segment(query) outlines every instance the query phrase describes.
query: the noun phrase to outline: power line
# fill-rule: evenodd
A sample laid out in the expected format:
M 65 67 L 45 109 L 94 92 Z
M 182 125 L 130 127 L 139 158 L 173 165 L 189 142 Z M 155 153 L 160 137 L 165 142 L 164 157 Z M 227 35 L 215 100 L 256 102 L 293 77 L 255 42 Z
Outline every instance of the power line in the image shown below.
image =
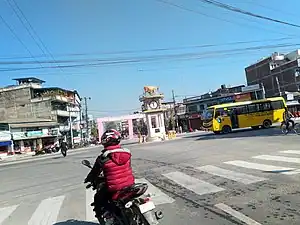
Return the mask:
M 221 51 L 200 52 L 194 53 L 175 54 L 171 55 L 171 54 L 167 55 L 151 56 L 135 58 L 103 59 L 86 60 L 76 61 L 75 62 L 91 62 L 87 64 L 79 64 L 63 65 L 59 67 L 66 68 L 86 67 L 93 66 L 118 65 L 124 64 L 141 63 L 152 62 L 164 60 L 172 60 L 177 59 L 184 60 L 201 59 L 205 59 L 223 55 L 226 53 L 238 54 L 240 52 L 252 51 L 257 50 L 277 48 L 296 46 L 300 45 L 300 44 L 282 44 L 278 45 L 256 46 L 252 47 L 233 49 L 229 49 Z M 35 70 L 40 68 L 32 67 L 26 67 L 22 68 L 0 68 L 2 72 L 8 71 L 31 70 Z M 1 62 L 0 64 L 5 65 L 18 65 L 18 63 L 22 64 L 27 62 Z M 50 66 L 44 67 L 49 69 L 54 68 L 58 68 L 55 66 Z M 43 63 L 54 63 L 51 61 L 43 61 Z M 75 61 L 63 61 L 66 62 L 73 62 Z M 29 62 L 33 64 L 35 62 Z
M 0 14 L 0 19 L 4 24 L 10 31 L 13 35 L 25 49 L 29 54 L 30 54 L 31 58 L 35 59 L 35 62 L 39 64 L 42 69 L 43 67 L 43 65 L 34 57 L 32 53 L 29 49 L 25 44 L 18 36 L 14 31 L 12 28 Z
M 253 43 L 270 42 L 276 41 L 291 40 L 296 38 L 288 37 L 281 37 L 283 38 L 269 39 L 258 40 L 246 41 L 241 41 L 231 42 L 212 44 L 199 45 L 189 46 L 176 47 L 162 48 L 147 49 L 141 50 L 127 50 L 121 51 L 101 52 L 83 53 L 79 53 L 59 54 L 55 56 L 57 57 L 82 56 L 89 56 L 101 54 L 102 55 L 126 54 L 138 53 L 151 52 L 158 52 L 163 51 L 161 52 L 177 50 L 191 49 L 202 48 L 217 47 L 221 46 L 247 44 Z M 0 57 L 1 60 L 6 59 L 4 60 L 13 59 L 22 59 L 31 58 L 29 57 Z M 37 55 L 34 57 L 46 57 L 43 55 Z
M 254 2 L 253 0 L 249 0 L 248 3 L 252 5 L 253 4 L 254 4 L 262 8 L 263 8 L 276 12 L 282 13 L 293 16 L 297 16 L 298 19 L 298 15 L 290 12 L 284 11 L 280 9 L 275 8 L 268 6 L 262 4 L 257 1 Z
M 236 25 L 238 25 L 242 27 L 248 27 L 262 30 L 266 30 L 266 31 L 279 34 L 282 34 L 287 35 L 285 34 L 280 32 L 267 29 L 264 27 L 258 27 L 252 26 L 248 24 L 244 24 L 236 22 L 237 21 L 232 21 L 222 18 L 221 18 L 211 15 L 198 11 L 194 9 L 191 9 L 182 5 L 176 4 L 168 1 L 162 0 L 155 0 L 157 1 L 170 6 L 181 9 L 182 10 L 190 12 L 201 15 L 207 17 L 211 18 L 224 22 L 230 23 Z M 296 37 L 296 35 L 289 35 L 287 36 L 292 36 Z
M 300 25 L 283 21 L 282 20 L 274 19 L 270 17 L 260 15 L 253 13 L 249 11 L 244 10 L 237 7 L 232 6 L 218 1 L 212 0 L 197 0 L 205 3 L 210 4 L 215 6 L 221 8 L 238 13 L 261 19 L 269 21 L 286 25 L 298 28 L 300 28 Z
M 11 0 L 19 11 L 29 26 L 31 30 L 31 32 L 28 28 L 20 16 L 17 11 L 14 7 L 9 0 L 6 0 L 9 5 L 13 10 L 15 14 L 16 14 L 18 18 L 29 34 L 41 51 L 42 51 L 45 57 L 47 55 L 45 51 L 44 50 L 45 49 L 50 56 L 53 61 L 55 61 L 55 59 L 42 40 L 33 27 L 22 10 L 19 6 L 15 0 Z M 38 39 L 40 41 L 41 45 L 39 44 L 37 40 L 35 39 L 34 34 Z M 43 49 L 41 46 L 42 45 L 45 48 Z M 61 68 L 60 70 L 62 71 Z

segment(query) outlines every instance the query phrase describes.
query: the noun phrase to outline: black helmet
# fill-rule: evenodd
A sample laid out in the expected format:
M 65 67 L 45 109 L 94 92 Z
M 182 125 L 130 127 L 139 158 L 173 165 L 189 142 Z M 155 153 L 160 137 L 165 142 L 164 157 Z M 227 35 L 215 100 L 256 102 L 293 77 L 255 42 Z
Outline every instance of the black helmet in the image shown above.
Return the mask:
M 118 145 L 120 143 L 121 139 L 121 135 L 117 130 L 113 129 L 108 129 L 110 130 L 105 131 L 101 137 L 101 144 L 106 147 L 109 146 Z

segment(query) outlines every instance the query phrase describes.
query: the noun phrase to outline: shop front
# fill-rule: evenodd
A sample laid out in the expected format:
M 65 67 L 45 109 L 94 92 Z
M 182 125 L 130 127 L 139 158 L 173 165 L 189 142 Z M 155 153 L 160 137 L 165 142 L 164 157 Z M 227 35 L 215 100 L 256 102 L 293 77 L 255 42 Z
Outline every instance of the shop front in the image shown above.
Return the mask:
M 5 154 L 5 155 L 10 152 L 12 148 L 10 147 L 12 147 L 11 134 L 9 131 L 0 131 L 0 156 L 1 154 Z
M 12 133 L 14 145 L 14 151 L 17 153 L 25 153 L 42 150 L 44 146 L 46 146 L 54 143 L 56 140 L 58 136 L 57 132 L 51 130 L 45 129 L 41 130 L 24 132 L 14 132 Z

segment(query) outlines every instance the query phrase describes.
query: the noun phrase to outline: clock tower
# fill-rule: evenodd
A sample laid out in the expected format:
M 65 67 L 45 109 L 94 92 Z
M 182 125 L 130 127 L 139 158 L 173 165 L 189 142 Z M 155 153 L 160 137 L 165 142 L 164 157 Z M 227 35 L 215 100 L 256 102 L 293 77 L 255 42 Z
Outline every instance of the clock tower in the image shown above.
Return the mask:
M 164 97 L 164 95 L 158 91 L 158 87 L 150 86 L 145 86 L 144 88 L 144 92 L 142 96 L 140 96 L 140 102 L 142 102 L 142 110 L 145 114 L 146 116 L 146 121 L 148 130 L 148 134 L 147 141 L 160 141 L 165 139 L 166 135 L 165 133 L 164 114 L 165 109 L 163 108 L 162 107 L 162 101 Z

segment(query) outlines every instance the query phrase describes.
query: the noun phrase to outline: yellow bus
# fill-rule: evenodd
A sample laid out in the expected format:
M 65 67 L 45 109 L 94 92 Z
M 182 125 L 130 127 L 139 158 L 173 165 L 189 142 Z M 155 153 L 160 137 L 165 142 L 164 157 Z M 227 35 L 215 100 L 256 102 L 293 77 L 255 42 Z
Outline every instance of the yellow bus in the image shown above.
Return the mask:
M 217 134 L 220 133 L 230 133 L 233 129 L 251 127 L 254 129 L 258 129 L 260 127 L 265 128 L 269 128 L 273 123 L 282 122 L 284 113 L 286 108 L 286 104 L 284 98 L 280 97 L 273 97 L 275 98 L 270 98 L 259 100 L 231 103 L 211 106 L 204 112 L 202 116 L 203 122 L 203 127 Z

